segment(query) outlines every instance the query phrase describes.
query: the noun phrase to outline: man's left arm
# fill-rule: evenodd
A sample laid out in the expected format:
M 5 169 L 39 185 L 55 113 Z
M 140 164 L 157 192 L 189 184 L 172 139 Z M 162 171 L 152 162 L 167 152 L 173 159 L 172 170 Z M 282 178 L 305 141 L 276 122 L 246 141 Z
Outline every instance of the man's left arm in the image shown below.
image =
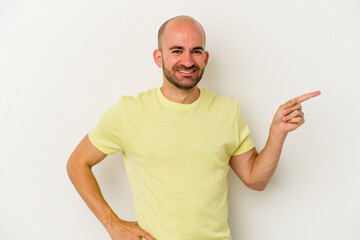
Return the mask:
M 252 189 L 261 191 L 264 190 L 274 173 L 278 164 L 282 148 L 285 140 L 288 133 L 300 127 L 304 122 L 304 114 L 302 110 L 301 102 L 320 95 L 319 91 L 303 94 L 302 96 L 295 98 L 280 106 L 273 119 L 270 129 L 268 140 L 264 148 L 259 154 L 255 148 L 242 154 L 230 157 L 230 165 L 239 178 L 243 181 L 246 186 Z

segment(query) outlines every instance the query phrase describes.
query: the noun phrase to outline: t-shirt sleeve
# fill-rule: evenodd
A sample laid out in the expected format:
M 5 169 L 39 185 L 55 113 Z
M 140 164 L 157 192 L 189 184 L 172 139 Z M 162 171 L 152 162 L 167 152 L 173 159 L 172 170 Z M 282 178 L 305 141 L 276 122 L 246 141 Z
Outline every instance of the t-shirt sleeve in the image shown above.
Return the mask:
M 89 138 L 92 144 L 98 149 L 102 152 L 108 155 L 111 155 L 123 150 L 122 137 L 122 121 L 121 104 L 121 100 L 112 106 L 101 116 L 100 120 L 94 128 L 90 130 L 89 134 Z
M 237 108 L 238 124 L 237 128 L 238 132 L 239 145 L 238 147 L 232 155 L 232 156 L 239 155 L 248 151 L 255 147 L 255 146 L 252 139 L 250 135 L 250 129 L 241 111 L 238 102 L 237 104 Z

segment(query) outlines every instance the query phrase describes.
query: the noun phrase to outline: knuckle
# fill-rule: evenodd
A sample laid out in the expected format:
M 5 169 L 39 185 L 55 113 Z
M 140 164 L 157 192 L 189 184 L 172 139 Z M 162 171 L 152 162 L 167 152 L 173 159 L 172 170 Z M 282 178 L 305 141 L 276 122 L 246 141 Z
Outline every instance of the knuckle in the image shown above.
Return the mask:
M 299 110 L 300 109 L 300 105 L 298 104 L 296 104 L 293 108 L 293 110 Z

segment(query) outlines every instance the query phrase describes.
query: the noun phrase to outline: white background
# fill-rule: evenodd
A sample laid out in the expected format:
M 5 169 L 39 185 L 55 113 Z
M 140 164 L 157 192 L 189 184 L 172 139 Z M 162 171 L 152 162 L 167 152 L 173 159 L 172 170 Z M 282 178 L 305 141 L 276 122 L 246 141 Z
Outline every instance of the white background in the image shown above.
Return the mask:
M 193 16 L 204 26 L 207 34 L 207 49 L 210 53 L 210 61 L 200 86 L 218 94 L 233 97 L 240 102 L 244 114 L 252 130 L 252 135 L 259 151 L 264 146 L 272 117 L 279 105 L 292 98 L 310 91 L 321 90 L 322 95 L 303 104 L 306 120 L 305 125 L 288 136 L 277 171 L 265 192 L 257 192 L 247 189 L 233 172 L 229 173 L 229 195 L 230 213 L 229 220 L 234 240 L 342 239 L 351 240 L 360 239 L 360 176 L 359 141 L 360 19 L 360 2 L 356 0 L 310 0 L 298 1 L 280 0 L 192 1 L 165 1 L 65 0 L 61 1 L 35 0 L 0 0 L 0 181 L 0 239 L 88 240 L 109 239 L 108 234 L 77 194 L 67 176 L 65 168 L 67 159 L 77 144 L 97 122 L 101 114 L 123 95 L 135 95 L 139 92 L 162 85 L 162 73 L 153 62 L 152 53 L 155 48 L 158 27 L 168 18 L 182 14 Z M 105 197 L 120 217 L 129 220 L 135 220 L 132 198 L 121 154 L 115 154 L 94 168 Z

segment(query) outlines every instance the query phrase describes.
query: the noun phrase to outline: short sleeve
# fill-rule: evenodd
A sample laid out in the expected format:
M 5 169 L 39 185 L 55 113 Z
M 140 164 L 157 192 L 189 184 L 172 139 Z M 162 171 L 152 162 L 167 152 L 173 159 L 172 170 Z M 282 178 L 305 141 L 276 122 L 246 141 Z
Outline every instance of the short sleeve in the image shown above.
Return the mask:
M 238 133 L 239 145 L 238 147 L 232 155 L 232 156 L 239 155 L 248 151 L 255 147 L 255 146 L 252 139 L 250 135 L 250 130 L 248 125 L 243 115 L 242 114 L 238 102 L 237 104 L 237 110 L 238 124 L 237 129 Z
M 102 152 L 108 155 L 115 154 L 117 152 L 122 151 L 122 139 L 121 141 L 122 135 L 122 117 L 121 102 L 120 98 L 119 102 L 110 107 L 101 117 L 98 123 L 89 133 L 89 138 L 92 144 L 98 149 Z

